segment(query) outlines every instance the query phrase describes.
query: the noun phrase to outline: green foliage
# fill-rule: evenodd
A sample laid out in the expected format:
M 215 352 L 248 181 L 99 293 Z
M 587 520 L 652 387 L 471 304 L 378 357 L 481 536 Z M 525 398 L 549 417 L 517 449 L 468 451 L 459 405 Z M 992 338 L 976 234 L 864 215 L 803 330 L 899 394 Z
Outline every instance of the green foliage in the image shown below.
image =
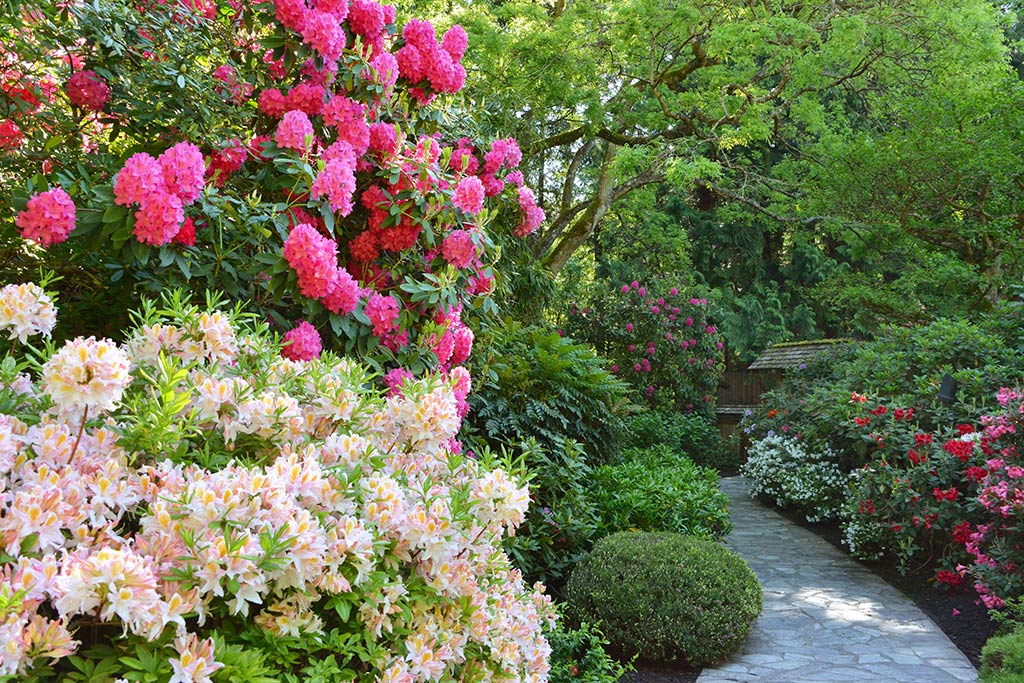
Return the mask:
M 670 531 L 697 536 L 719 538 L 730 530 L 728 499 L 718 488 L 718 474 L 710 468 L 696 466 L 692 461 L 665 444 L 648 448 L 623 450 L 620 463 L 601 466 L 595 470 L 590 495 L 598 512 L 602 529 L 607 533 L 624 530 Z
M 600 623 L 605 634 L 623 656 L 639 655 L 641 660 L 664 662 L 678 661 L 696 667 L 718 661 L 739 648 L 762 607 L 761 588 L 754 573 L 740 557 L 712 541 L 677 534 L 620 532 L 599 541 L 590 555 L 578 565 L 570 580 L 568 588 L 568 612 L 574 619 Z
M 609 643 L 599 626 L 585 622 L 574 628 L 567 626 L 564 619 L 559 619 L 556 628 L 546 634 L 551 647 L 549 683 L 616 683 L 633 670 L 632 663 L 621 664 L 615 661 L 605 650 Z
M 738 465 L 733 454 L 727 452 L 719 431 L 715 424 L 705 417 L 695 414 L 664 412 L 650 410 L 631 417 L 628 422 L 628 428 L 638 446 L 642 448 L 663 444 L 671 450 L 685 456 L 697 464 L 733 472 Z
M 541 581 L 552 595 L 561 595 L 572 568 L 590 548 L 597 534 L 599 518 L 586 486 L 593 474 L 585 453 L 577 442 L 562 438 L 550 449 L 543 448 L 535 439 L 527 439 L 521 446 L 523 463 L 529 475 L 531 503 L 525 519 L 514 535 L 505 540 L 503 547 L 529 583 Z
M 488 328 L 478 336 L 474 346 L 473 375 L 477 380 L 470 401 L 473 409 L 467 420 L 479 438 L 496 448 L 532 437 L 550 452 L 559 449 L 563 438 L 574 440 L 584 448 L 592 463 L 606 462 L 614 455 L 625 428 L 623 420 L 627 387 L 605 369 L 605 361 L 588 348 L 540 327 L 527 327 L 511 322 Z
M 1024 683 L 1024 627 L 1019 627 L 1014 631 L 1008 634 L 994 636 L 987 641 L 982 651 L 982 664 L 980 672 L 980 680 L 984 683 Z

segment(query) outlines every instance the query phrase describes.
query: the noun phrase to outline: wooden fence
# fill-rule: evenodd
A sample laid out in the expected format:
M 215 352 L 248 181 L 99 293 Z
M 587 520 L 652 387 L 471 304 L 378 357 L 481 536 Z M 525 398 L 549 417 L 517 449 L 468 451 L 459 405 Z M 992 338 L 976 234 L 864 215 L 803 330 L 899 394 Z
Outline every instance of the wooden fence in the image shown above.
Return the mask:
M 758 370 L 757 371 L 743 370 L 724 371 L 717 393 L 717 406 L 754 406 L 760 402 L 760 397 L 764 392 L 777 386 L 779 373 L 775 371 Z

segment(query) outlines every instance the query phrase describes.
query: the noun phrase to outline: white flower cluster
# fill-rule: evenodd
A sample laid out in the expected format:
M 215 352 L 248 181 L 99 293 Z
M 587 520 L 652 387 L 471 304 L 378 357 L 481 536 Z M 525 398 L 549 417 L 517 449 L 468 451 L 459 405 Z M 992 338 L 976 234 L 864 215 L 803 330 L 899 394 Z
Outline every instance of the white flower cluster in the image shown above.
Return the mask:
M 754 443 L 748 452 L 748 458 L 742 469 L 742 474 L 748 479 L 751 496 L 764 496 L 773 500 L 776 505 L 783 508 L 796 508 L 803 511 L 808 521 L 815 522 L 837 518 L 847 488 L 849 476 L 836 464 L 836 454 L 826 447 L 819 452 L 808 450 L 802 442 L 790 437 L 779 435 L 771 435 Z

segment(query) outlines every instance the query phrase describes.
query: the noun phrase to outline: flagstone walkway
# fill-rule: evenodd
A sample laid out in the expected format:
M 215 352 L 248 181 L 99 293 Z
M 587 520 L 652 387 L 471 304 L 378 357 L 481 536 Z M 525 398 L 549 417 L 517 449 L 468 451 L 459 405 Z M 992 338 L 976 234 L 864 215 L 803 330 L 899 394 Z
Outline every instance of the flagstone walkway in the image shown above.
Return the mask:
M 821 538 L 749 498 L 743 477 L 723 478 L 721 486 L 731 499 L 734 530 L 725 544 L 746 559 L 761 581 L 764 592 L 764 611 L 754 625 L 742 651 L 717 667 L 704 668 L 697 683 L 747 682 L 814 683 L 874 682 L 885 683 L 955 683 L 978 680 L 972 664 L 931 620 L 905 596 Z

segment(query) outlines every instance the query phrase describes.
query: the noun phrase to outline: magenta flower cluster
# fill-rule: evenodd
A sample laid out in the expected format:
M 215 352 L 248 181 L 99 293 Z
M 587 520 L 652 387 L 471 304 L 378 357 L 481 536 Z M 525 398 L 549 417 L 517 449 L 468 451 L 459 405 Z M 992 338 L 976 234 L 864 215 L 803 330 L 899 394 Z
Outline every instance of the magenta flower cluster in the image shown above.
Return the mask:
M 718 381 L 724 368 L 723 361 L 724 342 L 717 328 L 711 321 L 707 299 L 683 297 L 674 286 L 663 297 L 650 292 L 636 280 L 597 297 L 587 306 L 573 305 L 569 311 L 568 332 L 572 337 L 590 342 L 603 355 L 612 361 L 612 371 L 632 384 L 641 398 L 652 405 L 684 411 L 711 412 Z

